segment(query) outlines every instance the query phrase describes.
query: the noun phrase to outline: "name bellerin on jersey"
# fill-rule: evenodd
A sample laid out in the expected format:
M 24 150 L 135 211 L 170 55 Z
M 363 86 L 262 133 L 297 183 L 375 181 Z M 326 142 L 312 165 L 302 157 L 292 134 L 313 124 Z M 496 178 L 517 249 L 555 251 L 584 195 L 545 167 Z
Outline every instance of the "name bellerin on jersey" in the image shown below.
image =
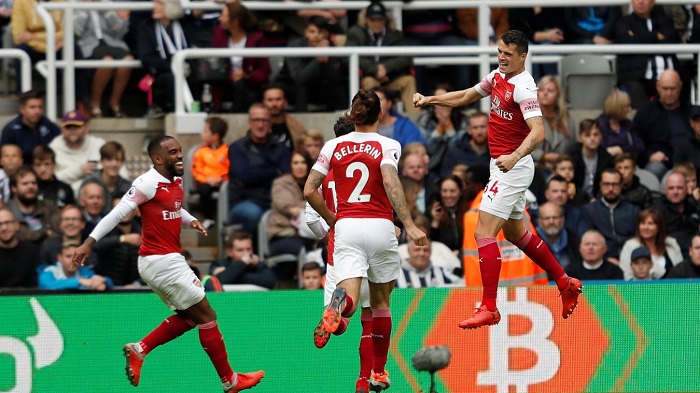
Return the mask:
M 347 146 L 344 146 L 337 151 L 334 152 L 333 155 L 336 160 L 340 160 L 344 157 L 353 154 L 362 153 L 366 153 L 370 155 L 375 159 L 380 157 L 381 153 L 378 149 L 371 145 L 360 143 L 362 144 L 355 144 Z

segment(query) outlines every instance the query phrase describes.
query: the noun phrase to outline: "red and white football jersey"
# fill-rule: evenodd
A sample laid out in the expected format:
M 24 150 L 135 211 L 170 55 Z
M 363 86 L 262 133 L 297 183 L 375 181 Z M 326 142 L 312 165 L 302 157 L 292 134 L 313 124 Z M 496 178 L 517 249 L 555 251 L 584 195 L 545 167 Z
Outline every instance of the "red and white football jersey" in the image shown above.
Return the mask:
M 336 221 L 345 218 L 383 218 L 393 222 L 393 209 L 385 192 L 380 166 L 386 164 L 392 165 L 398 169 L 398 163 L 401 153 L 401 146 L 397 141 L 374 133 L 353 132 L 344 136 L 329 141 L 324 145 L 313 169 L 327 175 L 332 171 L 335 182 L 334 187 L 337 200 Z
M 337 213 L 337 199 L 333 172 L 332 171 L 327 174 L 321 187 L 321 193 L 327 206 L 332 213 Z M 328 259 L 327 263 L 332 266 L 333 262 L 334 238 L 335 232 L 333 228 L 330 228 L 329 233 L 329 238 L 327 248 Z
M 495 69 L 474 87 L 481 96 L 491 96 L 491 113 L 488 126 L 488 143 L 491 157 L 496 158 L 502 155 L 510 154 L 516 150 L 527 136 L 530 130 L 525 120 L 536 116 L 542 116 L 537 96 L 537 87 L 531 75 L 525 71 L 507 80 L 504 74 Z
M 182 220 L 181 211 L 184 194 L 181 178 L 177 177 L 171 182 L 153 169 L 140 176 L 134 181 L 131 189 L 123 197 L 139 206 L 143 226 L 142 235 L 142 244 L 139 250 L 139 255 L 143 256 L 168 254 L 181 252 L 181 245 L 180 241 Z

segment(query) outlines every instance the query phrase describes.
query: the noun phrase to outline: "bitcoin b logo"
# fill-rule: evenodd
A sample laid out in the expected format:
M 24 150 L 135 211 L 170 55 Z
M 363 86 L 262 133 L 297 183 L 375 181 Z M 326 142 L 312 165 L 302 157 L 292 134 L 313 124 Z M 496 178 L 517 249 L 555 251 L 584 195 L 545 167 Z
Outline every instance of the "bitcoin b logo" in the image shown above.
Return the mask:
M 515 387 L 517 393 L 527 393 L 529 385 L 541 383 L 549 380 L 555 376 L 561 364 L 561 354 L 556 344 L 549 339 L 554 327 L 554 317 L 549 309 L 541 304 L 527 300 L 527 288 L 518 286 L 515 290 L 515 300 L 508 300 L 507 288 L 498 288 L 499 308 L 502 318 L 500 324 L 491 327 L 489 333 L 489 369 L 477 373 L 477 384 L 484 386 L 496 386 L 497 393 L 508 393 L 510 385 Z M 531 329 L 523 334 L 511 335 L 510 325 L 515 318 L 523 318 L 529 320 Z M 525 369 L 519 364 L 511 364 L 512 359 L 509 355 L 512 350 L 523 350 L 530 354 L 529 360 L 521 362 L 529 366 Z

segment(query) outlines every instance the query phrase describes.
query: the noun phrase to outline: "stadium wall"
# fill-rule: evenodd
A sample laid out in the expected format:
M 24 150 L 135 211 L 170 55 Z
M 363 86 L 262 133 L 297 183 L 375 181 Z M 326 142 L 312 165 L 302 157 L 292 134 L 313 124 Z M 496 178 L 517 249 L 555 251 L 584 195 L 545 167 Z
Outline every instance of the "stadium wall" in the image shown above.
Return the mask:
M 561 318 L 561 305 L 554 287 L 500 288 L 499 307 L 504 320 L 494 328 L 462 331 L 456 325 L 478 305 L 481 289 L 398 289 L 393 296 L 393 342 L 387 367 L 392 380 L 391 392 L 429 391 L 429 374 L 412 369 L 411 356 L 424 345 L 448 345 L 453 353 L 450 365 L 438 373 L 437 392 L 700 392 L 700 342 L 696 339 L 700 326 L 700 282 L 679 281 L 674 283 L 586 285 L 585 293 L 574 315 L 566 321 Z M 0 296 L 0 392 L 24 393 L 29 392 L 216 392 L 221 390 L 215 371 L 200 346 L 197 333 L 192 331 L 148 355 L 138 390 L 130 386 L 124 375 L 123 344 L 141 338 L 170 314 L 167 308 L 152 293 L 112 293 L 108 294 L 61 294 L 26 296 Z M 321 311 L 322 291 L 271 291 L 243 293 L 216 293 L 208 295 L 217 312 L 233 368 L 240 371 L 266 370 L 266 379 L 252 392 L 337 392 L 353 390 L 358 366 L 359 317 L 355 317 L 346 335 L 332 338 L 327 347 L 320 351 L 313 346 L 312 333 Z

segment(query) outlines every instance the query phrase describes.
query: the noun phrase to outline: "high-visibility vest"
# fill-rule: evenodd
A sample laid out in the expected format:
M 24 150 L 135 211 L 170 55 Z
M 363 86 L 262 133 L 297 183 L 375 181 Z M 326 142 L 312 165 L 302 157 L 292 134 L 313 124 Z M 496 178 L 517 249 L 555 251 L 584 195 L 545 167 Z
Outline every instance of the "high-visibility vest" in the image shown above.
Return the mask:
M 497 237 L 497 242 L 501 252 L 502 264 L 499 280 L 499 286 L 528 285 L 548 285 L 548 278 L 546 272 L 525 255 L 525 253 L 510 242 L 506 240 L 502 230 Z M 479 209 L 483 194 L 483 190 L 476 195 L 464 217 L 463 257 L 464 275 L 467 286 L 482 286 L 477 245 L 474 235 L 478 221 Z M 536 232 L 528 214 L 525 210 L 523 218 L 526 229 L 532 233 Z

